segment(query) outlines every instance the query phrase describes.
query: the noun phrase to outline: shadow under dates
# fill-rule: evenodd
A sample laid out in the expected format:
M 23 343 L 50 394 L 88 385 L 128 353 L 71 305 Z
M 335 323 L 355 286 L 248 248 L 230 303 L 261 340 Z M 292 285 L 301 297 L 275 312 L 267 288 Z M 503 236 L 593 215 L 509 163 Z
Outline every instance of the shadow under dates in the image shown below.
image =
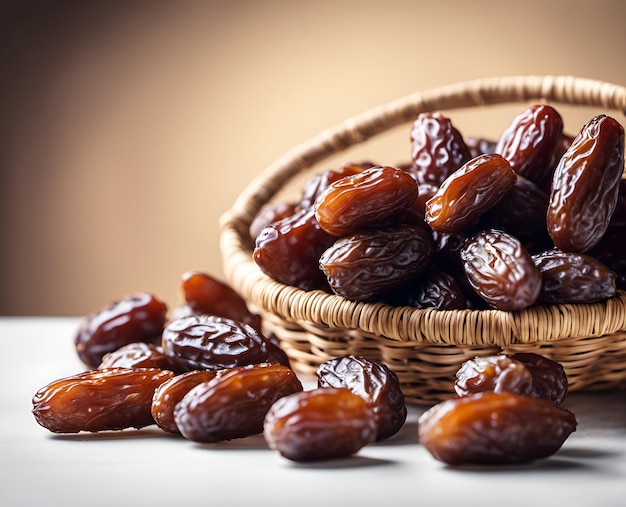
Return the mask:
M 151 428 L 129 429 L 117 431 L 85 432 L 66 434 L 54 433 L 48 436 L 55 440 L 77 441 L 84 442 L 111 441 L 141 440 L 146 439 L 181 438 L 180 435 L 165 432 L 155 427 Z
M 305 462 L 298 462 L 285 459 L 284 461 L 293 468 L 301 469 L 324 470 L 332 470 L 347 469 L 364 468 L 376 466 L 398 465 L 398 461 L 370 457 L 357 454 L 349 457 Z

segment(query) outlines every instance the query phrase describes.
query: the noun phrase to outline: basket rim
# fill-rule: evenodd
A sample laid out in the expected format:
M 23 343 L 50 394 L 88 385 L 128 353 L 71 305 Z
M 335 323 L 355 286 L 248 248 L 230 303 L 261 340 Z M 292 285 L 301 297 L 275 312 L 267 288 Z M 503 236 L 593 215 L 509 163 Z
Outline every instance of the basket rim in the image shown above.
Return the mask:
M 266 311 L 287 321 L 306 323 L 334 329 L 360 330 L 388 339 L 442 344 L 491 345 L 505 346 L 510 344 L 557 340 L 563 338 L 597 336 L 626 330 L 626 292 L 618 291 L 615 296 L 599 303 L 532 306 L 521 311 L 509 312 L 494 309 L 480 310 L 441 310 L 391 306 L 384 303 L 366 303 L 350 301 L 340 296 L 319 291 L 306 291 L 274 281 L 263 273 L 253 260 L 249 246 L 248 229 L 256 213 L 289 181 L 301 172 L 314 166 L 326 158 L 411 120 L 422 112 L 537 100 L 571 105 L 596 106 L 626 114 L 626 87 L 601 81 L 571 76 L 512 76 L 465 81 L 410 94 L 347 119 L 287 152 L 264 170 L 247 185 L 220 221 L 220 246 L 225 276 L 236 291 L 262 313 Z M 537 321 L 548 322 L 547 326 L 536 326 Z

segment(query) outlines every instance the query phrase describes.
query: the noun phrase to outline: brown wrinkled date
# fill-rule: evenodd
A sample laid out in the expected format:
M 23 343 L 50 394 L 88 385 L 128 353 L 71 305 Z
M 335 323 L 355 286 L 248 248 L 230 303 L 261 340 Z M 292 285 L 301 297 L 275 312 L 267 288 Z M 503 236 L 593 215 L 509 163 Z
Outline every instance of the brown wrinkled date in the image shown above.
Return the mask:
M 242 322 L 214 315 L 201 314 L 183 318 L 170 322 L 163 331 L 162 338 L 162 344 L 165 354 L 169 357 L 184 370 L 211 369 L 215 370 L 265 362 L 269 355 L 269 346 L 265 337 L 252 327 Z
M 265 418 L 263 433 L 269 448 L 277 450 L 285 458 L 295 461 L 311 461 L 346 457 L 355 453 L 365 446 L 375 441 L 378 430 L 378 426 L 375 414 L 364 399 L 347 388 L 324 387 L 285 396 L 272 405 Z
M 376 440 L 380 441 L 391 437 L 401 429 L 407 417 L 407 410 L 404 398 L 397 375 L 384 364 L 356 355 L 346 355 L 322 362 L 316 371 L 318 387 L 347 388 L 364 399 L 375 414 L 378 425 Z
M 81 320 L 75 339 L 76 350 L 79 357 L 88 367 L 94 369 L 98 367 L 106 353 L 112 352 L 125 345 L 136 342 L 159 343 L 166 320 L 167 306 L 151 294 L 140 292 L 122 297 L 103 308 L 90 313 Z
M 155 423 L 151 413 L 152 398 L 157 387 L 174 376 L 174 372 L 152 368 L 113 368 L 84 372 L 54 381 L 37 391 L 32 400 L 33 407 L 32 412 L 37 422 L 45 428 L 56 433 L 98 432 L 108 430 L 120 430 L 128 428 L 141 428 Z
M 547 457 L 558 451 L 571 433 L 575 431 L 577 424 L 574 414 L 549 400 L 510 393 L 488 391 L 447 400 L 431 407 L 418 420 L 418 441 L 438 460 L 451 465 L 478 464 L 482 465 L 523 463 Z
M 302 391 L 302 385 L 292 370 L 282 365 L 266 363 L 233 368 L 219 371 L 213 380 L 199 384 L 191 389 L 176 406 L 174 412 L 175 424 L 182 435 L 189 440 L 210 443 L 239 438 L 262 433 L 265 415 L 276 400 L 293 393 Z
M 482 155 L 471 160 L 452 174 L 442 183 L 437 192 L 426 204 L 425 221 L 432 229 L 444 232 L 457 232 L 471 225 L 482 215 L 502 199 L 512 188 L 517 178 L 508 161 L 500 155 Z
M 598 115 L 583 127 L 559 162 L 554 173 L 547 217 L 547 225 L 548 231 L 555 245 L 562 250 L 584 253 L 598 243 L 606 231 L 617 202 L 620 182 L 624 168 L 624 128 L 614 119 L 605 115 Z
M 148 343 L 138 342 L 126 345 L 104 355 L 98 369 L 115 368 L 156 368 L 176 371 L 180 368 L 166 355 L 160 346 Z
M 409 207 L 415 200 L 418 194 L 418 186 L 416 180 L 407 173 L 394 167 L 385 166 L 367 169 L 352 176 L 347 176 L 332 183 L 323 190 L 315 201 L 315 214 L 320 227 L 329 234 L 336 237 L 340 237 L 352 234 L 362 229 L 386 225 L 389 219 L 400 211 Z
M 424 229 L 413 225 L 379 230 L 365 231 L 340 238 L 320 257 L 319 264 L 328 279 L 328 283 L 335 293 L 355 301 L 368 301 L 384 294 L 424 272 L 429 265 L 433 252 L 433 248 L 429 235 Z
M 530 255 L 518 239 L 513 236 L 502 231 L 494 230 L 484 230 L 470 237 L 461 250 L 461 256 L 467 278 L 474 289 L 485 301 L 495 308 L 503 310 L 519 310 L 534 304 L 541 289 L 541 276 Z

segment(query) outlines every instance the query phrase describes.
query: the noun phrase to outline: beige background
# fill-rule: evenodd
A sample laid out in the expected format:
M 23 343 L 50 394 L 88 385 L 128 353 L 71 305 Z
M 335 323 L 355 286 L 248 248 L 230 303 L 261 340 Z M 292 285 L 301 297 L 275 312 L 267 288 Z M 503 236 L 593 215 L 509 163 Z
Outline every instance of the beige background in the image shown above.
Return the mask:
M 173 306 L 177 303 L 180 274 L 191 268 L 223 276 L 218 243 L 218 220 L 248 181 L 286 150 L 349 116 L 416 90 L 479 77 L 521 74 L 570 74 L 626 84 L 626 2 L 620 0 L 430 1 L 236 1 L 16 1 L 0 3 L 0 315 L 79 315 L 103 305 L 117 297 L 136 290 L 152 291 Z M 458 124 L 466 134 L 496 136 L 510 118 L 508 111 L 483 119 L 458 114 Z M 385 163 L 395 163 L 409 154 L 396 147 L 376 154 Z

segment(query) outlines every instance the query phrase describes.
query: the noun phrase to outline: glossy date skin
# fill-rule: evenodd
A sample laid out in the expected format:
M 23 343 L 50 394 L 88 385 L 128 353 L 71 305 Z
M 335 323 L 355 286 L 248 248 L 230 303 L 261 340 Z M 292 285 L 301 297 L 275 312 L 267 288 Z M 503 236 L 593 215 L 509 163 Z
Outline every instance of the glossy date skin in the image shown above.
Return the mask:
M 272 405 L 279 399 L 290 394 L 302 391 L 302 385 L 292 370 L 282 365 L 268 363 L 234 368 L 217 372 L 216 377 L 208 382 L 199 384 L 191 389 L 175 407 L 174 418 L 177 428 L 184 437 L 193 441 L 211 443 L 239 438 L 262 433 L 265 416 Z
M 410 206 L 418 196 L 418 185 L 414 178 L 404 171 L 391 166 L 383 166 L 367 169 L 355 175 L 342 178 L 331 184 L 323 190 L 317 198 L 314 205 L 316 218 L 321 228 L 329 234 L 338 237 L 349 235 L 363 229 L 385 225 L 394 215 Z
M 405 400 L 397 375 L 385 365 L 379 362 L 370 360 L 362 356 L 350 354 L 327 360 L 320 364 L 316 373 L 318 387 L 347 388 L 364 399 L 375 414 L 378 426 L 376 440 L 380 441 L 389 438 L 398 432 L 406 421 L 407 411 Z
M 33 407 L 32 412 L 37 422 L 42 426 L 55 433 L 98 432 L 108 430 L 120 430 L 128 428 L 141 428 L 155 423 L 151 413 L 152 397 L 158 386 L 175 375 L 172 371 L 150 368 L 111 368 L 84 372 L 52 382 L 39 390 L 32 398 Z
M 314 176 L 307 181 L 304 188 L 299 204 L 300 209 L 308 209 L 313 207 L 317 198 L 329 185 L 347 176 L 352 176 L 372 167 L 372 164 L 366 162 L 357 164 L 347 164 L 337 169 L 328 170 Z
M 567 252 L 557 249 L 552 249 L 533 256 L 533 260 L 541 273 L 542 279 L 542 287 L 538 299 L 540 303 L 551 304 L 574 303 L 592 303 L 600 301 L 614 295 L 616 290 L 616 273 L 599 261 L 589 255 L 573 252 Z
M 429 184 L 440 186 L 442 182 L 472 158 L 471 153 L 461 134 L 452 123 L 450 119 L 437 112 L 420 114 L 413 124 L 410 132 L 412 165 L 408 170 L 420 184 Z
M 433 252 L 432 243 L 428 234 L 423 228 L 412 226 L 403 226 L 394 228 L 361 232 L 338 239 L 331 247 L 322 254 L 319 263 L 321 269 L 327 277 L 329 285 L 335 293 L 355 301 L 370 301 L 401 285 L 407 281 L 418 276 L 429 267 Z
M 166 355 L 160 346 L 153 344 L 141 342 L 126 345 L 104 355 L 98 369 L 115 368 L 154 368 L 178 371 L 177 365 Z
M 621 124 L 610 116 L 598 115 L 590 120 L 581 130 L 560 160 L 554 172 L 547 216 L 547 226 L 549 234 L 556 246 L 562 250 L 583 253 L 594 247 L 601 239 L 608 227 L 612 215 L 616 207 L 622 173 L 624 169 L 624 130 Z
M 88 314 L 81 320 L 75 339 L 76 352 L 85 365 L 91 369 L 97 368 L 101 362 L 104 355 L 130 343 L 139 342 L 153 343 L 158 344 L 166 321 L 167 305 L 151 294 L 139 292 L 118 299 L 106 306 Z
M 550 400 L 559 405 L 565 400 L 568 390 L 568 381 L 566 373 L 562 365 L 556 361 L 536 353 L 521 352 L 510 355 L 512 359 L 525 365 L 531 373 L 533 380 L 533 387 L 531 396 Z
M 517 178 L 508 161 L 498 154 L 480 156 L 472 159 L 452 174 L 442 183 L 437 192 L 426 204 L 425 221 L 432 229 L 443 232 L 460 232 L 476 222 L 478 218 L 498 203 L 512 188 Z
M 267 340 L 255 329 L 244 323 L 213 315 L 199 315 L 186 317 L 169 323 L 163 331 L 162 344 L 165 354 L 169 357 L 184 370 L 197 370 L 206 369 L 215 370 L 265 362 L 268 358 L 270 350 Z
M 340 458 L 350 456 L 365 446 L 375 441 L 378 429 L 375 415 L 364 399 L 347 388 L 330 388 L 326 387 L 305 391 L 281 398 L 271 407 L 265 418 L 263 434 L 269 447 L 279 451 L 281 455 L 290 460 L 302 462 Z
M 265 228 L 256 239 L 256 244 L 253 254 L 253 259 L 263 273 L 279 282 L 305 290 L 324 289 L 328 287 L 324 274 L 320 272 L 318 264 L 321 255 L 337 239 L 320 228 L 313 208 L 299 210 L 292 216 L 274 223 Z
M 531 256 L 518 239 L 511 235 L 502 231 L 490 229 L 478 232 L 469 238 L 461 250 L 461 256 L 467 279 L 477 294 L 493 307 L 502 310 L 519 310 L 534 304 L 538 297 L 542 282 L 540 273 Z
M 432 407 L 421 416 L 418 423 L 418 438 L 435 459 L 451 465 L 475 464 L 480 465 L 523 463 L 547 457 L 557 452 L 571 433 L 575 431 L 577 423 L 574 414 L 548 400 L 505 392 L 499 393 L 489 391 L 447 400 Z

